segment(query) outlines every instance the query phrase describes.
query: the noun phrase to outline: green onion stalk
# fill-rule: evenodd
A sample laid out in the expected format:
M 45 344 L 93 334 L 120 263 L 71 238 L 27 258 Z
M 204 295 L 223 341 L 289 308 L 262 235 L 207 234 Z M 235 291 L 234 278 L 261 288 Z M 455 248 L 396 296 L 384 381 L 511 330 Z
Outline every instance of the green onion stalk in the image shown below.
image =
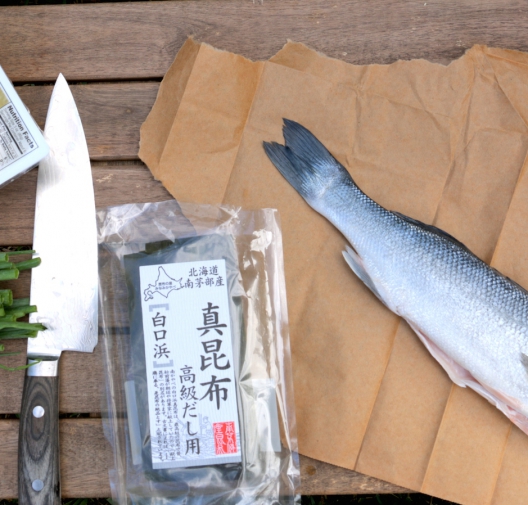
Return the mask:
M 9 289 L 0 289 L 0 357 L 16 355 L 19 352 L 5 352 L 5 346 L 2 341 L 24 338 L 32 338 L 36 337 L 39 331 L 43 331 L 47 328 L 39 323 L 31 323 L 18 320 L 37 310 L 37 307 L 31 304 L 29 298 L 13 298 L 13 292 Z M 13 280 L 18 278 L 20 271 L 26 270 L 37 267 L 41 261 L 39 257 L 17 261 L 13 261 L 14 257 L 21 255 L 35 254 L 34 250 L 28 251 L 12 251 L 0 252 L 0 281 Z M 16 367 L 9 367 L 0 363 L 0 369 L 11 371 L 21 370 L 33 365 L 24 365 Z

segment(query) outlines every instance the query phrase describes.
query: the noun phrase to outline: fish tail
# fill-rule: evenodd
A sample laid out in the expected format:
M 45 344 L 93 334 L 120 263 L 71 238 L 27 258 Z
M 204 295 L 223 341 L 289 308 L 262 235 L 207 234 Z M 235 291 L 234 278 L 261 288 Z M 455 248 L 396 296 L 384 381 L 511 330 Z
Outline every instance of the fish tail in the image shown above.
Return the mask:
M 284 177 L 300 194 L 306 201 L 314 200 L 323 195 L 329 186 L 346 182 L 354 184 L 351 177 L 343 166 L 335 159 L 318 139 L 308 130 L 300 124 L 288 119 L 284 119 L 283 133 L 285 141 L 285 146 L 274 142 L 263 142 L 264 149 L 269 158 Z

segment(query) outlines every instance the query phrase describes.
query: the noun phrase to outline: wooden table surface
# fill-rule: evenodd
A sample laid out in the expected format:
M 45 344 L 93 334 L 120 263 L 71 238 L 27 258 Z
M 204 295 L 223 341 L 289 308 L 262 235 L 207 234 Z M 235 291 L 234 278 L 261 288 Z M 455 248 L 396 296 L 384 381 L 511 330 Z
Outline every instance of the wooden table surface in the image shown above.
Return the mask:
M 160 81 L 182 44 L 189 35 L 218 47 L 255 59 L 268 59 L 289 39 L 303 43 L 330 56 L 354 63 L 390 63 L 400 59 L 423 58 L 447 65 L 475 43 L 528 51 L 528 4 L 523 1 L 491 0 L 188 0 L 180 1 L 5 7 L 0 8 L 0 64 L 42 128 L 54 80 L 61 71 L 71 84 L 84 126 L 91 156 L 97 206 L 168 199 L 170 195 L 138 159 L 139 128 L 153 105 Z M 112 455 L 103 433 L 100 415 L 104 395 L 100 348 L 92 354 L 66 353 L 61 359 L 60 412 L 61 469 L 63 497 L 109 497 L 108 469 L 112 464 Z M 17 494 L 16 464 L 18 421 L 13 415 L 20 411 L 23 372 L 12 373 L 0 371 L 1 386 L 0 418 L 0 498 L 15 498 Z M 27 245 L 32 241 L 36 178 L 34 170 L 0 190 L 2 209 L 0 224 L 0 246 Z M 406 491 L 388 483 L 301 456 L 302 494 L 396 493 Z M 29 296 L 29 275 L 26 271 L 12 286 L 18 296 Z M 23 364 L 25 343 L 14 341 L 8 349 L 22 351 L 21 355 L 8 361 Z

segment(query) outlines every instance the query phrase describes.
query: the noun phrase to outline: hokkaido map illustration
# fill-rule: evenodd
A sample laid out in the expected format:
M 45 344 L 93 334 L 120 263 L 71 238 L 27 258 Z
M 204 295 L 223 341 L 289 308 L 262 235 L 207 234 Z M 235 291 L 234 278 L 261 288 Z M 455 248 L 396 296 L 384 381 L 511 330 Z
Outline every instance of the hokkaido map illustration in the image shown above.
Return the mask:
M 158 293 L 166 298 L 167 298 L 172 291 L 177 290 L 183 289 L 185 287 L 182 283 L 182 278 L 178 279 L 179 280 L 174 279 L 168 275 L 162 266 L 159 266 L 158 271 L 158 276 L 154 284 L 148 284 L 148 287 L 144 290 L 145 300 L 146 301 L 153 299 L 155 293 Z

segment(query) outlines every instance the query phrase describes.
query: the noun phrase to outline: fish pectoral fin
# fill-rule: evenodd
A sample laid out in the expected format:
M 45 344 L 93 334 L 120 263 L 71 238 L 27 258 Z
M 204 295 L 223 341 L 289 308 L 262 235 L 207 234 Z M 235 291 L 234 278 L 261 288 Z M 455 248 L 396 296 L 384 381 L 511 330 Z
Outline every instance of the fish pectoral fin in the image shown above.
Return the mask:
M 384 305 L 388 307 L 388 305 L 380 294 L 374 283 L 372 279 L 366 271 L 363 265 L 361 258 L 353 248 L 347 245 L 346 247 L 346 251 L 343 251 L 343 256 L 345 260 L 349 266 L 352 270 Z

